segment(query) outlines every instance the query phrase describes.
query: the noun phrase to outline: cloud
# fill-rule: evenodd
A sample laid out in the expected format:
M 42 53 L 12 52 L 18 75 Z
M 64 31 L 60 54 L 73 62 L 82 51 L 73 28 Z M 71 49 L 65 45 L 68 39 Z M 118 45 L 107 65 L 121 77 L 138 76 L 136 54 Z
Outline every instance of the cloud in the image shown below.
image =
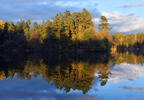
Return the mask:
M 123 63 L 119 65 L 117 65 L 113 68 L 109 70 L 112 74 L 109 78 L 109 81 L 112 82 L 116 83 L 121 81 L 124 80 L 130 80 L 131 81 L 136 80 L 143 75 L 144 75 L 144 66 L 143 65 L 131 64 Z
M 139 7 L 144 7 L 144 3 L 140 3 L 136 4 L 132 4 L 122 5 L 121 8 L 126 8 Z
M 48 5 L 50 3 L 46 2 L 40 2 L 37 4 L 44 5 Z
M 144 32 L 144 27 L 143 29 L 144 24 L 144 20 L 137 16 L 133 14 L 125 15 L 122 14 L 118 12 L 106 13 L 108 12 L 104 12 L 100 15 L 102 15 L 106 16 L 108 20 L 110 25 L 112 28 L 111 32 L 114 33 L 116 32 L 129 33 Z M 93 20 L 95 20 L 95 23 L 99 23 L 100 21 L 101 20 L 97 18 Z
M 53 17 L 58 13 L 60 12 L 64 12 L 67 9 L 71 11 L 72 12 L 78 12 L 82 10 L 84 8 L 88 9 L 92 14 L 94 18 L 95 23 L 98 24 L 100 15 L 105 15 L 108 19 L 110 23 L 110 27 L 111 25 L 113 28 L 111 31 L 112 33 L 117 32 L 131 33 L 132 32 L 144 32 L 144 27 L 143 29 L 144 24 L 144 20 L 139 17 L 135 15 L 124 15 L 117 12 L 108 13 L 106 12 L 101 13 L 97 8 L 98 3 L 96 2 L 99 0 L 88 0 L 90 1 L 82 0 L 34 0 L 36 1 L 30 0 L 14 0 L 16 1 L 10 0 L 1 0 L 0 5 L 1 8 L 0 19 L 4 21 L 12 21 L 16 22 L 22 19 L 27 20 L 27 19 L 31 19 L 33 21 L 38 21 L 39 23 L 43 20 L 51 19 Z
M 88 4 L 86 0 L 82 0 L 84 1 L 80 0 L 75 1 L 71 0 L 68 1 L 62 0 L 59 1 L 58 0 L 55 4 L 55 5 L 63 7 L 72 7 L 81 8 L 85 8 L 86 7 L 88 9 L 95 9 L 95 8 L 97 5 L 97 0 L 93 1 L 93 0 L 88 1 Z
M 124 86 L 125 87 L 119 87 L 119 88 L 130 91 L 135 91 L 140 92 L 144 92 L 144 88 L 136 88 Z
M 98 98 L 99 97 L 83 94 L 82 95 L 81 91 L 74 92 L 74 91 L 67 94 L 67 93 L 62 90 L 57 89 L 55 86 L 51 85 L 51 83 L 48 84 L 41 76 L 36 77 L 38 78 L 33 78 L 30 80 L 20 80 L 16 78 L 16 76 L 12 79 L 6 79 L 2 81 L 1 80 L 0 87 L 0 94 L 1 100 L 102 100 Z M 92 94 L 95 95 L 95 94 L 96 93 Z
M 96 12 L 92 14 L 96 16 L 98 15 L 99 16 L 100 14 L 97 8 L 97 0 L 96 1 L 90 0 L 88 4 L 86 0 L 53 0 L 34 0 L 36 1 L 30 0 L 14 0 L 16 1 L 10 0 L 1 0 L 0 2 L 1 10 L 0 17 L 1 15 L 1 20 L 8 21 L 17 21 L 21 19 L 29 19 L 29 18 L 33 20 L 40 21 L 50 19 L 56 15 L 56 14 L 60 12 L 64 12 L 67 9 L 71 11 L 72 12 L 77 12 L 82 10 L 82 8 L 86 8 L 87 9 L 91 12 Z

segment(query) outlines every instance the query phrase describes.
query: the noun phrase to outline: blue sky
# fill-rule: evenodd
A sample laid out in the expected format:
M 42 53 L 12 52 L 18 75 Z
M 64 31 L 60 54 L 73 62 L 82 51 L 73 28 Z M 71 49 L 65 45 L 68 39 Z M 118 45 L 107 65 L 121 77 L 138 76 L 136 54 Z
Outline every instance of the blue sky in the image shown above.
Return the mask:
M 106 0 L 108 1 L 104 0 L 98 0 L 98 5 L 99 3 L 98 7 L 100 11 L 104 11 L 108 12 L 117 11 L 123 14 L 135 14 L 139 16 L 144 18 L 144 14 L 142 12 L 144 9 L 144 0 Z
M 15 21 L 15 22 L 21 19 L 29 19 L 35 20 L 39 22 L 43 21 L 41 20 L 46 20 L 51 18 L 55 16 L 57 12 L 63 12 L 67 9 L 71 11 L 71 12 L 80 11 L 84 8 L 88 9 L 92 14 L 96 24 L 100 21 L 99 20 L 98 18 L 102 15 L 105 15 L 109 20 L 111 26 L 113 26 L 112 32 L 122 32 L 126 33 L 135 32 L 143 32 L 144 30 L 143 28 L 144 24 L 144 13 L 141 11 L 144 11 L 144 0 L 0 0 L 0 6 L 1 10 L 0 12 L 1 20 L 8 21 Z

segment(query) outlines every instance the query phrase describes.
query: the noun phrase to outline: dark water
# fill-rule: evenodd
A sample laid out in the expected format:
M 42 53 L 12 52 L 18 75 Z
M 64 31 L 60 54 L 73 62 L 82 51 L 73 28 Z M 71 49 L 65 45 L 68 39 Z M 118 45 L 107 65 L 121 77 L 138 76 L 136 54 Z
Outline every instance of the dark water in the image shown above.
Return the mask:
M 48 57 L 44 57 L 40 55 L 36 54 L 25 57 L 23 55 L 1 56 L 0 61 L 0 100 L 144 100 L 144 66 L 143 64 L 144 60 L 144 56 L 137 56 L 133 54 L 122 54 L 104 55 L 106 54 L 101 55 L 95 54 L 84 56 L 76 57 L 75 59 L 67 57 L 58 58 L 54 56 Z

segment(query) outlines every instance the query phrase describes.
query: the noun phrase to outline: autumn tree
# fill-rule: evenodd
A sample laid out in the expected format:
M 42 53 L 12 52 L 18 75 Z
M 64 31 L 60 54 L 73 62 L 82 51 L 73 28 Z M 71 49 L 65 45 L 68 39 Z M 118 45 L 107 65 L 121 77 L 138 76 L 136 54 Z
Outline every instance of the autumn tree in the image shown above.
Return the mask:
M 101 23 L 99 25 L 99 29 L 100 33 L 104 36 L 102 37 L 106 37 L 108 33 L 108 31 L 112 29 L 113 28 L 109 27 L 109 24 L 107 18 L 105 16 L 101 16 Z
M 4 31 L 5 23 L 1 20 L 0 21 L 0 44 L 2 44 L 4 39 L 4 34 L 5 36 Z
M 5 23 L 1 20 L 0 21 L 0 30 L 4 30 Z
M 64 13 L 64 19 L 63 17 L 64 22 L 65 36 L 69 39 L 71 39 L 72 35 L 73 33 L 74 35 L 74 21 L 70 12 L 71 11 L 66 10 Z
M 83 9 L 83 11 L 79 13 L 73 13 L 72 16 L 74 21 L 75 27 L 75 32 L 76 32 L 73 36 L 73 38 L 76 38 L 77 40 L 81 40 L 84 34 L 83 33 L 85 30 L 90 28 L 94 26 L 92 19 L 92 17 L 90 13 L 85 9 Z
M 52 24 L 54 29 L 55 37 L 59 39 L 62 38 L 63 34 L 64 27 L 63 26 L 63 14 L 61 12 L 59 15 L 58 13 L 55 17 L 54 19 L 53 17 L 53 21 Z
M 18 22 L 17 21 L 16 28 L 17 32 L 22 32 L 23 33 L 25 29 L 30 28 L 29 24 L 30 26 L 30 22 L 22 20 Z M 30 20 L 29 19 L 29 21 L 30 21 Z
M 13 22 L 10 22 L 8 26 L 8 32 L 13 33 L 15 32 L 15 26 Z

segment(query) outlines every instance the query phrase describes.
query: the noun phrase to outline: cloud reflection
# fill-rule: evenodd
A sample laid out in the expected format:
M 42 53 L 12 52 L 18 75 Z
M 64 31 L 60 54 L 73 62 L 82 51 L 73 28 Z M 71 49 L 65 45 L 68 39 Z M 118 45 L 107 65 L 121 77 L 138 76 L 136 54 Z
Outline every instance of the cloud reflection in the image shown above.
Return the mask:
M 119 88 L 130 91 L 143 92 L 144 92 L 144 88 L 136 88 L 125 86 L 123 87 L 119 87 Z
M 123 80 L 130 80 L 131 81 L 136 80 L 143 75 L 144 75 L 144 66 L 143 65 L 133 64 L 121 63 L 123 64 L 118 65 L 117 64 L 114 68 L 110 69 L 110 71 L 112 74 L 109 79 L 109 81 L 116 83 Z
M 46 82 L 41 77 L 41 80 L 39 76 L 39 78 L 30 80 L 18 80 L 15 78 L 11 80 L 12 79 L 6 79 L 2 81 L 1 80 L 0 87 L 0 100 L 99 100 L 101 99 L 94 97 L 96 96 L 84 95 L 83 95 L 81 91 L 71 92 L 67 94 L 62 90 L 57 89 L 56 87 L 51 85 Z

